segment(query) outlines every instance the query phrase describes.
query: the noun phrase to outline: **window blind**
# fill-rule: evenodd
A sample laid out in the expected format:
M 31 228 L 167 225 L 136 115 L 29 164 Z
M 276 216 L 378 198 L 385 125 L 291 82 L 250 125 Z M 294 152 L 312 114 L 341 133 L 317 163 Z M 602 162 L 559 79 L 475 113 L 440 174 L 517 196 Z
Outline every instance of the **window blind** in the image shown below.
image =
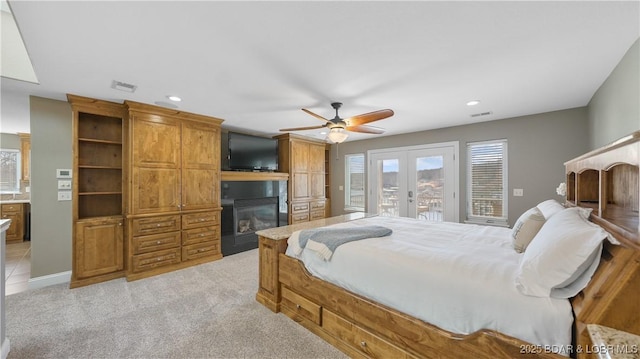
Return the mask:
M 506 156 L 507 140 L 497 140 L 495 141 L 476 142 L 468 144 L 468 165 L 467 214 L 468 220 L 487 223 L 506 224 L 507 220 L 506 194 L 507 184 Z

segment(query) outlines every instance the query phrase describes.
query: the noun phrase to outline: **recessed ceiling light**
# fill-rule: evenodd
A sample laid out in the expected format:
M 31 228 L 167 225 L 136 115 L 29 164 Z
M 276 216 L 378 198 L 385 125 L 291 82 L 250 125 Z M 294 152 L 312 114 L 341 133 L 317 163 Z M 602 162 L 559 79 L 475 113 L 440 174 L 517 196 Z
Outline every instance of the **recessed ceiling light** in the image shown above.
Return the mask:
M 166 97 L 168 98 L 168 99 L 175 102 L 179 102 L 183 100 L 181 98 L 177 96 L 170 95 Z
M 474 100 L 467 102 L 466 105 L 469 106 L 474 106 L 479 104 L 481 102 L 478 100 Z

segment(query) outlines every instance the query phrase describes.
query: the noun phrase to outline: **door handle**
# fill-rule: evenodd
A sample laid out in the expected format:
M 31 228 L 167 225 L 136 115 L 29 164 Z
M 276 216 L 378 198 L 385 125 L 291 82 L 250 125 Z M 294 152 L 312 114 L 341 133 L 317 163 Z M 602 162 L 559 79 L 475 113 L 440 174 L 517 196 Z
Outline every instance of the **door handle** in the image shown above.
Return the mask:
M 408 191 L 408 197 L 411 198 L 413 197 L 413 191 Z

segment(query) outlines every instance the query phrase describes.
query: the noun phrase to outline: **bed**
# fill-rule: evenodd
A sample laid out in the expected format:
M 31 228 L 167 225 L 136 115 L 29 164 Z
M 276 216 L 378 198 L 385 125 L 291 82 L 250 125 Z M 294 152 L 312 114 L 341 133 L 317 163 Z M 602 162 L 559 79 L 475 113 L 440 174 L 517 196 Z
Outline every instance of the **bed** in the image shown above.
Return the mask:
M 256 299 L 275 312 L 282 312 L 352 357 L 499 358 L 528 357 L 586 357 L 594 353 L 586 324 L 600 324 L 640 335 L 640 316 L 637 305 L 640 294 L 640 242 L 638 238 L 638 145 L 639 133 L 635 133 L 616 142 L 566 163 L 567 177 L 567 201 L 547 217 L 549 201 L 542 202 L 534 208 L 542 207 L 543 222 L 522 253 L 516 252 L 512 229 L 452 223 L 433 223 L 415 220 L 373 217 L 365 214 L 353 214 L 259 232 L 260 282 Z M 375 225 L 392 229 L 392 235 L 349 242 L 334 249 L 329 260 L 321 258 L 314 251 L 294 249 L 287 242 L 310 228 L 322 227 L 328 229 L 366 227 Z M 537 270 L 554 265 L 569 252 L 581 252 L 573 272 L 541 284 Z M 558 255 L 547 258 L 549 251 L 540 238 L 552 237 L 565 230 L 564 237 L 572 237 Z M 586 222 L 585 232 L 563 223 Z M 526 272 L 529 260 L 537 264 L 536 270 Z M 373 285 L 388 278 L 384 289 Z M 456 252 L 448 244 L 469 250 Z M 365 272 L 369 277 L 357 276 Z

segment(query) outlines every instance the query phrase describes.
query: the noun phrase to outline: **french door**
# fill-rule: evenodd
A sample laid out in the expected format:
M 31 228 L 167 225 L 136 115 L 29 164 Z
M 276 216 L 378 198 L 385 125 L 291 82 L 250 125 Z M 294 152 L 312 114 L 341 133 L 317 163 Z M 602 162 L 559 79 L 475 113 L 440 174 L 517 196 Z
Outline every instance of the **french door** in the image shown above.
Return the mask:
M 458 167 L 456 163 L 458 148 L 458 142 L 447 142 L 438 144 L 368 151 L 369 166 L 368 175 L 369 193 L 368 212 L 377 213 L 382 216 L 407 217 L 433 221 L 458 221 L 459 216 L 458 205 L 456 194 L 458 186 Z

